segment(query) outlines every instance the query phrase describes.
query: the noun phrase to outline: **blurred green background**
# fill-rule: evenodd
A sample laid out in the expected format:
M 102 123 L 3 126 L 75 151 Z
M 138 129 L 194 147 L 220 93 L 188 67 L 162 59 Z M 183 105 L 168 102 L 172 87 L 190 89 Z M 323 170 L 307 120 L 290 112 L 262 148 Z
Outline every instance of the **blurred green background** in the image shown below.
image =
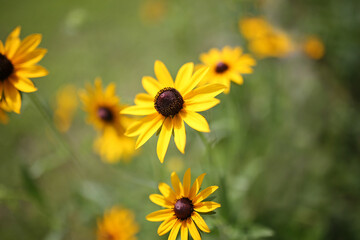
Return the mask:
M 10 114 L 10 124 L 0 126 L 0 239 L 43 239 L 47 240 L 70 239 L 96 239 L 96 220 L 112 205 L 121 205 L 134 211 L 141 228 L 137 239 L 168 239 L 156 235 L 157 223 L 146 222 L 145 215 L 160 208 L 148 200 L 149 194 L 158 192 L 157 185 L 160 180 L 169 183 L 171 171 L 176 170 L 181 177 L 188 166 L 192 168 L 193 177 L 207 171 L 204 186 L 219 185 L 216 201 L 222 204 L 216 215 L 204 216 L 213 233 L 203 235 L 203 239 L 250 239 L 311 240 L 315 239 L 342 240 L 360 239 L 360 70 L 360 34 L 359 1 L 317 0 L 266 0 L 258 1 L 248 0 L 118 1 L 114 0 L 96 1 L 1 0 L 0 21 L 0 39 L 4 41 L 9 33 L 19 24 L 22 28 L 21 38 L 33 33 L 43 33 L 43 40 L 40 46 L 48 49 L 48 53 L 40 64 L 49 70 L 49 76 L 33 80 L 39 90 L 35 93 L 51 115 L 57 90 L 66 84 L 74 83 L 79 89 L 99 75 L 105 83 L 116 82 L 118 94 L 124 103 L 133 104 L 134 95 L 143 91 L 140 78 L 145 75 L 153 76 L 153 63 L 158 59 L 165 62 L 173 76 L 182 64 L 189 61 L 198 62 L 198 55 L 214 47 L 221 48 L 226 45 L 247 47 L 238 29 L 238 19 L 248 16 L 264 16 L 273 24 L 282 28 L 296 40 L 314 34 L 322 39 L 326 48 L 326 55 L 319 61 L 309 59 L 301 52 L 284 59 L 259 59 L 253 74 L 246 76 L 244 86 L 233 85 L 230 94 L 220 96 L 221 104 L 205 114 L 212 131 L 204 136 L 211 144 L 211 149 L 206 149 L 196 131 L 188 128 L 186 154 L 182 156 L 171 142 L 164 165 L 156 157 L 156 137 L 146 144 L 130 164 L 107 165 L 91 149 L 96 132 L 84 122 L 85 114 L 79 109 L 69 133 L 62 135 L 56 135 L 28 96 L 24 94 L 21 115 Z M 209 150 L 214 164 L 208 165 Z M 182 162 L 178 167 L 172 163 Z

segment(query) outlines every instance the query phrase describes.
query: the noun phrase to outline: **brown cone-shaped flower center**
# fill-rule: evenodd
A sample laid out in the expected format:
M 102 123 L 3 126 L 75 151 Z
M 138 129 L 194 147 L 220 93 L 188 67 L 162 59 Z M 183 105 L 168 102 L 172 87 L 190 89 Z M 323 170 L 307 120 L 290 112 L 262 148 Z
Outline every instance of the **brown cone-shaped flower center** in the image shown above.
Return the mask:
M 163 89 L 158 92 L 154 100 L 154 106 L 157 111 L 164 116 L 167 117 L 176 115 L 183 107 L 184 101 L 181 95 L 176 89 L 168 87 Z
M 13 64 L 8 60 L 6 56 L 5 56 L 0 53 L 0 81 L 4 81 L 5 80 L 13 73 L 14 69 Z
M 216 66 L 215 71 L 218 73 L 222 73 L 226 71 L 227 69 L 228 71 L 229 66 L 226 64 L 222 62 L 219 62 Z
M 191 215 L 193 211 L 193 206 L 192 201 L 187 198 L 182 198 L 178 200 L 177 201 L 174 206 L 174 210 L 176 217 L 183 220 L 188 218 L 192 216 Z
M 114 117 L 112 112 L 109 108 L 105 107 L 99 107 L 97 111 L 97 114 L 99 118 L 106 122 L 110 122 L 112 121 Z

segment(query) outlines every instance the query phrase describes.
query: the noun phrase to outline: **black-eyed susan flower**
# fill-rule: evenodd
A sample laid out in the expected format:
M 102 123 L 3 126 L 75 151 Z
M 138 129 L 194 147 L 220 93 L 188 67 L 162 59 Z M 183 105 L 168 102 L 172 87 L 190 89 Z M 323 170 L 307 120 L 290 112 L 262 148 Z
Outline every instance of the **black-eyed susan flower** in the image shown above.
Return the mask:
M 215 82 L 220 83 L 226 86 L 225 93 L 228 93 L 230 90 L 231 81 L 232 81 L 238 84 L 243 84 L 243 74 L 249 74 L 253 72 L 252 68 L 257 62 L 248 54 L 243 54 L 242 48 L 238 47 L 233 48 L 226 46 L 221 50 L 213 48 L 208 53 L 204 53 L 200 55 L 200 59 L 203 65 L 210 67 L 210 69 L 206 77 L 206 81 L 211 82 Z
M 256 54 L 258 58 L 275 57 L 282 58 L 287 56 L 295 50 L 294 45 L 292 39 L 283 31 L 273 26 L 262 17 L 251 17 L 239 20 L 239 28 L 244 37 L 249 41 L 249 50 Z
M 4 45 L 0 39 L 0 100 L 5 101 L 11 110 L 17 113 L 20 113 L 21 105 L 21 97 L 20 92 L 33 92 L 37 90 L 33 83 L 29 78 L 33 78 L 46 76 L 49 72 L 44 68 L 36 64 L 43 58 L 47 51 L 47 49 L 37 48 L 41 41 L 42 35 L 40 34 L 33 34 L 27 37 L 22 42 L 19 37 L 20 33 L 20 27 L 17 27 L 8 37 Z
M 101 78 L 96 78 L 94 88 L 88 83 L 86 90 L 80 91 L 80 97 L 84 106 L 84 110 L 88 113 L 87 122 L 91 124 L 100 132 L 101 136 L 95 142 L 94 147 L 96 152 L 99 153 L 104 161 L 112 163 L 116 162 L 122 158 L 129 160 L 129 158 L 135 151 L 135 141 L 132 139 L 124 135 L 126 129 L 134 120 L 125 116 L 120 115 L 120 111 L 126 106 L 120 103 L 120 99 L 115 95 L 115 83 L 110 84 L 103 90 Z
M 321 39 L 316 36 L 308 36 L 306 39 L 304 44 L 303 45 L 303 49 L 306 55 L 311 58 L 317 60 L 321 59 L 324 56 L 325 52 L 325 47 Z
M 133 212 L 127 209 L 115 206 L 105 213 L 103 218 L 98 220 L 97 236 L 97 240 L 135 240 L 137 239 L 135 235 L 138 233 L 139 229 L 138 225 L 135 220 L 135 216 Z
M 154 69 L 157 80 L 148 76 L 143 77 L 142 84 L 147 93 L 141 93 L 136 96 L 135 101 L 135 106 L 126 107 L 120 113 L 133 115 L 146 116 L 146 117 L 130 125 L 125 134 L 131 137 L 138 136 L 136 143 L 136 148 L 142 146 L 155 132 L 160 131 L 157 147 L 157 155 L 161 162 L 163 162 L 169 143 L 172 134 L 173 134 L 175 143 L 180 152 L 184 153 L 186 143 L 185 122 L 192 128 L 201 132 L 210 132 L 209 125 L 206 119 L 197 112 L 205 111 L 217 105 L 220 101 L 214 97 L 223 92 L 225 86 L 221 84 L 210 84 L 198 87 L 199 82 L 203 80 L 209 69 L 205 67 L 198 70 L 193 74 L 194 63 L 186 63 L 180 69 L 174 81 L 166 67 L 161 61 L 156 61 Z
M 66 132 L 68 131 L 70 127 L 76 110 L 78 105 L 78 100 L 76 91 L 76 87 L 72 85 L 67 85 L 57 91 L 56 98 L 56 104 L 54 112 L 54 121 L 55 125 L 60 132 Z
M 160 236 L 170 232 L 168 240 L 176 240 L 179 230 L 181 233 L 181 240 L 187 240 L 189 231 L 194 240 L 201 240 L 198 230 L 208 233 L 211 231 L 200 214 L 211 212 L 220 207 L 221 205 L 215 202 L 209 201 L 203 201 L 214 192 L 218 189 L 218 186 L 210 186 L 199 192 L 205 174 L 200 175 L 191 187 L 191 172 L 189 168 L 185 174 L 183 180 L 183 185 L 180 181 L 176 173 L 174 171 L 171 175 L 171 180 L 173 189 L 165 183 L 160 183 L 158 187 L 162 195 L 158 194 L 150 194 L 150 200 L 154 203 L 165 208 L 165 209 L 154 212 L 146 216 L 146 220 L 154 222 L 162 222 L 157 231 Z
M 0 123 L 5 124 L 7 124 L 9 122 L 9 118 L 5 111 L 0 106 Z

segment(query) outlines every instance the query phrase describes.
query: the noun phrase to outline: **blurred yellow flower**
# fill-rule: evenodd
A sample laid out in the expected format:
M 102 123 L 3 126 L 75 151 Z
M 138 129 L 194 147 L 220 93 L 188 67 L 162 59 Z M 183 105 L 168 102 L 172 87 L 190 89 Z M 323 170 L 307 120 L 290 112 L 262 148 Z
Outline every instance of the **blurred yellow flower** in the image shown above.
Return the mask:
M 146 220 L 154 222 L 163 222 L 159 227 L 157 232 L 161 236 L 171 231 L 168 238 L 170 240 L 176 240 L 179 230 L 181 233 L 181 240 L 187 240 L 189 231 L 194 240 L 201 240 L 201 237 L 198 231 L 198 229 L 209 234 L 210 230 L 202 217 L 199 213 L 206 213 L 211 212 L 220 207 L 221 205 L 215 202 L 209 201 L 202 202 L 205 199 L 218 189 L 218 186 L 211 186 L 199 192 L 205 174 L 200 175 L 191 187 L 191 171 L 189 168 L 185 174 L 183 180 L 183 185 L 180 181 L 179 178 L 175 172 L 171 173 L 171 179 L 173 190 L 167 183 L 160 183 L 158 187 L 162 195 L 158 194 L 150 194 L 150 200 L 154 203 L 165 208 L 165 209 L 154 212 L 146 216 Z
M 242 74 L 249 74 L 253 72 L 252 66 L 256 65 L 256 61 L 248 54 L 243 54 L 242 48 L 238 47 L 233 48 L 226 46 L 221 50 L 213 48 L 208 53 L 204 53 L 200 55 L 200 59 L 203 65 L 211 68 L 205 78 L 205 82 L 212 83 L 220 83 L 226 86 L 225 93 L 228 93 L 230 90 L 231 81 L 232 81 L 238 84 L 243 84 L 243 79 Z
M 78 105 L 78 101 L 77 97 L 76 88 L 74 85 L 67 85 L 59 90 L 58 91 L 56 97 L 56 105 L 54 113 L 54 121 L 55 125 L 59 131 L 63 132 L 67 132 L 68 131 L 70 127 L 76 110 Z
M 163 20 L 168 10 L 168 4 L 167 0 L 143 0 L 141 3 L 140 7 L 139 12 L 141 19 L 144 23 L 150 23 L 154 24 L 159 22 Z
M 187 63 L 182 66 L 178 72 L 175 82 L 164 64 L 160 61 L 156 61 L 154 69 L 157 80 L 149 76 L 143 77 L 142 84 L 147 93 L 141 93 L 136 96 L 135 101 L 135 106 L 128 107 L 122 110 L 121 113 L 133 115 L 146 116 L 146 117 L 130 125 L 125 134 L 130 137 L 139 136 L 136 143 L 136 148 L 141 147 L 156 131 L 160 132 L 157 144 L 157 155 L 162 164 L 171 138 L 173 134 L 175 143 L 180 152 L 184 153 L 186 142 L 186 134 L 184 121 L 192 128 L 201 132 L 210 132 L 208 123 L 204 117 L 197 113 L 212 108 L 221 101 L 214 97 L 224 91 L 225 86 L 217 83 L 197 87 L 206 75 L 209 69 L 205 67 L 198 70 L 193 74 L 194 67 L 194 63 Z
M 134 155 L 136 150 L 135 149 L 135 141 L 131 138 L 127 137 L 123 134 L 119 134 L 114 128 L 106 128 L 100 136 L 96 140 L 94 144 L 95 153 L 96 152 L 101 156 L 102 161 L 109 163 L 116 163 L 121 159 L 125 162 L 129 162 Z
M 137 239 L 135 235 L 139 232 L 139 226 L 135 221 L 135 217 L 132 211 L 122 208 L 115 206 L 105 213 L 103 218 L 98 220 L 97 236 L 97 240 L 135 240 Z
M 127 127 L 135 121 L 125 116 L 121 116 L 120 112 L 125 106 L 120 103 L 120 99 L 115 94 L 115 83 L 110 83 L 104 91 L 102 87 L 102 82 L 100 78 L 95 79 L 95 86 L 87 85 L 87 90 L 80 91 L 80 97 L 84 105 L 84 109 L 88 114 L 87 121 L 103 134 L 95 141 L 94 148 L 97 153 L 99 153 L 104 161 L 114 163 L 124 157 L 127 162 L 130 158 L 130 157 L 135 151 L 135 140 L 127 137 L 124 134 Z
M 44 67 L 36 65 L 43 57 L 48 50 L 36 47 L 41 43 L 42 34 L 33 34 L 27 37 L 22 42 L 19 37 L 20 33 L 20 27 L 17 27 L 8 37 L 4 45 L 0 39 L 0 100 L 5 101 L 11 110 L 17 113 L 20 113 L 21 105 L 21 97 L 20 92 L 33 92 L 37 90 L 33 83 L 29 78 L 33 78 L 46 76 L 48 72 Z
M 280 58 L 288 56 L 290 53 L 294 51 L 294 45 L 290 37 L 283 31 L 274 27 L 267 22 L 264 18 L 258 17 L 254 17 L 250 18 L 244 18 L 239 21 L 239 28 L 244 37 L 249 41 L 249 50 L 256 54 L 259 58 L 274 57 L 278 57 Z
M 166 167 L 169 172 L 178 171 L 182 171 L 184 168 L 184 160 L 182 158 L 178 157 L 171 157 L 167 162 L 167 163 Z
M 313 59 L 318 60 L 322 58 L 324 56 L 325 52 L 325 47 L 322 41 L 318 37 L 314 36 L 308 36 L 303 46 L 303 49 L 307 56 Z

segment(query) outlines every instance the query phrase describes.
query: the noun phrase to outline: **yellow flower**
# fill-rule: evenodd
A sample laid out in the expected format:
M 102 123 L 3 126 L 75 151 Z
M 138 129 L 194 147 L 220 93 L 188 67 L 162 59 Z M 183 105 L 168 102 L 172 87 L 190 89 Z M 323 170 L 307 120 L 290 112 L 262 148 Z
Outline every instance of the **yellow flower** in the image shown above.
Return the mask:
M 94 144 L 95 153 L 96 152 L 101 156 L 102 161 L 109 163 L 116 163 L 121 159 L 125 162 L 130 162 L 131 158 L 135 153 L 135 141 L 132 139 L 122 134 L 118 134 L 118 132 L 113 128 L 106 128 L 99 138 L 98 137 Z
M 138 225 L 135 221 L 135 217 L 132 211 L 115 206 L 109 211 L 105 213 L 103 219 L 99 219 L 98 222 L 97 236 L 97 240 L 136 240 L 136 233 L 138 233 L 139 229 Z
M 124 134 L 127 127 L 135 121 L 125 116 L 121 116 L 120 111 L 126 106 L 121 104 L 120 105 L 120 100 L 115 94 L 115 84 L 111 83 L 103 91 L 101 78 L 95 79 L 95 87 L 88 85 L 86 91 L 80 91 L 80 97 L 84 105 L 84 109 L 88 114 L 87 121 L 95 126 L 95 128 L 101 132 L 102 136 L 96 140 L 94 147 L 96 152 L 99 153 L 104 161 L 113 163 L 118 161 L 120 158 L 124 158 L 129 161 L 129 157 L 134 153 L 135 145 L 135 141 L 132 139 L 125 136 Z
M 274 27 L 264 19 L 260 17 L 255 17 L 253 18 L 246 18 L 239 21 L 239 26 L 240 30 L 244 36 L 249 42 L 249 50 L 261 58 L 270 57 L 278 57 L 280 58 L 288 56 L 290 53 L 294 51 L 294 45 L 290 37 L 283 31 Z
M 139 13 L 141 18 L 144 23 L 156 23 L 161 22 L 164 18 L 168 10 L 168 2 L 165 0 L 143 0 L 140 6 L 140 8 Z
M 66 85 L 66 86 L 62 88 L 57 92 L 56 99 L 56 107 L 54 113 L 54 122 L 59 131 L 63 132 L 67 132 L 69 129 L 71 125 L 73 118 L 74 115 L 78 105 L 78 101 L 75 86 L 71 85 Z
M 220 50 L 213 48 L 208 53 L 204 53 L 200 55 L 200 59 L 204 65 L 210 67 L 210 69 L 206 77 L 206 82 L 215 82 L 220 83 L 226 86 L 225 93 L 228 93 L 230 90 L 230 85 L 231 81 L 232 81 L 238 84 L 243 84 L 243 79 L 242 74 L 248 74 L 253 72 L 252 66 L 254 66 L 257 62 L 248 54 L 243 54 L 241 47 L 232 48 L 227 46 Z
M 214 97 L 223 92 L 225 87 L 221 84 L 210 84 L 199 87 L 197 86 L 207 73 L 209 68 L 202 68 L 198 70 L 193 74 L 194 63 L 186 63 L 180 69 L 174 82 L 164 63 L 160 61 L 155 61 L 155 74 L 158 80 L 148 76 L 143 77 L 142 84 L 147 93 L 141 93 L 136 96 L 135 101 L 136 106 L 127 107 L 120 112 L 126 114 L 143 116 L 147 115 L 146 117 L 130 125 L 125 134 L 130 137 L 139 136 L 136 142 L 136 149 L 141 146 L 158 130 L 160 133 L 157 145 L 157 154 L 161 162 L 163 162 L 169 143 L 172 134 L 173 134 L 175 143 L 180 152 L 184 153 L 186 142 L 186 137 L 184 121 L 192 128 L 201 132 L 210 132 L 208 123 L 204 117 L 196 112 L 205 111 L 217 105 L 220 101 Z
M 21 97 L 20 92 L 33 92 L 37 90 L 33 83 L 29 78 L 33 78 L 46 76 L 48 72 L 44 67 L 36 65 L 43 57 L 48 50 L 36 47 L 41 43 L 42 34 L 33 34 L 27 37 L 22 42 L 19 37 L 20 33 L 20 27 L 17 27 L 8 37 L 4 45 L 0 39 L 0 100 L 5 101 L 11 110 L 17 113 L 20 113 L 21 103 Z
M 221 206 L 220 204 L 210 201 L 202 201 L 218 189 L 218 186 L 211 186 L 198 193 L 202 183 L 205 173 L 199 176 L 191 187 L 191 172 L 189 168 L 184 175 L 183 184 L 180 181 L 176 173 L 174 171 L 171 175 L 171 180 L 173 189 L 165 183 L 160 183 L 158 187 L 162 195 L 158 194 L 150 194 L 150 200 L 154 203 L 167 209 L 165 209 L 154 212 L 146 216 L 146 220 L 154 222 L 163 222 L 159 227 L 157 232 L 161 236 L 165 234 L 171 230 L 168 240 L 175 240 L 180 229 L 181 235 L 181 240 L 188 240 L 188 230 L 194 240 L 201 240 L 201 238 L 198 229 L 209 234 L 210 230 L 204 220 L 199 213 L 207 213 L 213 211 Z
M 306 54 L 308 56 L 313 59 L 318 60 L 322 58 L 324 56 L 325 52 L 325 48 L 323 43 L 318 37 L 314 36 L 308 36 L 306 40 L 303 47 L 304 51 Z

